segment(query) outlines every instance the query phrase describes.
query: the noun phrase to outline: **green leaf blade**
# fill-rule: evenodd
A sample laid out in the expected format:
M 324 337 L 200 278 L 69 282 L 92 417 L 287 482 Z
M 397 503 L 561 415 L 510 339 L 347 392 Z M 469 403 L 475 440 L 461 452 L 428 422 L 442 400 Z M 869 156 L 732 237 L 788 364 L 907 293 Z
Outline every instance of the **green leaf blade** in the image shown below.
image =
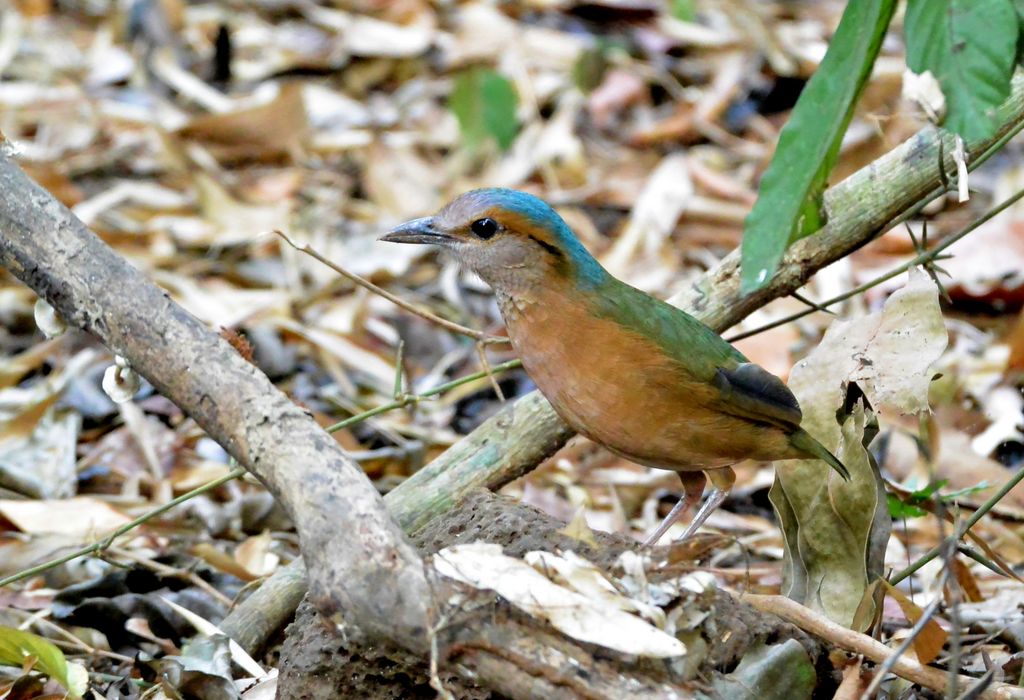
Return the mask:
M 518 98 L 513 84 L 498 72 L 480 67 L 474 67 L 461 72 L 455 79 L 455 85 L 449 100 L 449 107 L 458 120 L 464 141 L 469 149 L 475 150 L 488 140 L 492 140 L 503 150 L 508 150 L 519 130 L 516 114 Z
M 1020 32 L 1020 23 L 1013 0 L 909 0 L 905 20 L 908 68 L 919 74 L 930 71 L 938 81 L 945 97 L 947 106 L 944 126 L 968 141 L 989 138 L 996 129 L 994 111 L 1009 95 Z
M 60 683 L 74 697 L 80 697 L 86 690 L 83 680 L 73 673 L 62 651 L 51 642 L 37 635 L 10 627 L 0 626 L 0 664 L 21 667 L 27 657 L 34 657 L 35 661 L 33 668 Z
M 746 221 L 741 250 L 741 290 L 747 294 L 764 285 L 775 272 L 789 243 L 817 231 L 823 223 L 820 212 L 821 197 L 857 100 L 870 73 L 895 7 L 895 0 L 858 0 L 848 5 L 824 59 L 802 92 L 790 118 L 781 133 L 775 154 L 761 181 L 759 197 Z

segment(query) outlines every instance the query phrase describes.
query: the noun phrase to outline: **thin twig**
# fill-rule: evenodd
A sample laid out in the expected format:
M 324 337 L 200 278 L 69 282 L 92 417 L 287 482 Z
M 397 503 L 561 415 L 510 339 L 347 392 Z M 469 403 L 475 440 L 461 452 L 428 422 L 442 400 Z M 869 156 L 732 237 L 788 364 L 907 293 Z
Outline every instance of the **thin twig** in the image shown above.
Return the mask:
M 464 335 L 484 344 L 503 344 L 509 342 L 508 338 L 490 335 L 448 320 L 436 315 L 429 311 L 411 304 L 400 297 L 374 284 L 368 280 L 339 266 L 323 256 L 307 244 L 300 246 L 279 229 L 272 232 L 280 237 L 292 248 L 313 258 L 354 283 L 388 300 L 407 311 L 458 334 Z
M 485 345 L 478 343 L 476 347 L 478 356 L 484 371 L 486 372 L 489 380 L 495 393 L 501 402 L 505 402 L 506 398 L 491 367 L 490 363 L 487 357 L 486 352 Z
M 761 611 L 776 615 L 811 634 L 822 638 L 838 647 L 863 656 L 877 663 L 883 663 L 894 655 L 894 650 L 866 635 L 853 631 L 794 601 L 779 595 L 744 594 L 740 599 Z M 893 662 L 892 671 L 901 677 L 927 688 L 941 692 L 946 689 L 947 675 L 943 670 L 924 665 L 904 656 Z M 1024 700 L 1024 689 L 998 683 L 991 686 L 979 696 L 985 700 Z M 966 684 L 974 682 L 975 678 L 960 676 L 960 682 Z
M 181 495 L 163 505 L 145 513 L 112 531 L 107 537 L 90 545 L 63 556 L 29 568 L 0 579 L 0 588 L 46 571 L 78 558 L 103 551 L 111 546 L 116 539 L 148 521 L 199 495 L 207 492 L 244 475 L 247 471 L 241 466 L 218 478 Z
M 1005 210 L 1024 197 L 1024 189 L 1021 189 L 974 221 L 961 231 L 946 239 L 932 250 L 921 253 L 890 271 L 844 293 L 822 302 L 817 305 L 821 310 L 862 293 L 899 275 L 916 265 L 925 264 L 935 261 L 941 252 Z M 735 334 L 726 339 L 730 342 L 735 342 L 791 322 L 813 313 L 816 308 L 808 308 L 775 320 L 753 329 Z
M 948 569 L 943 572 L 939 593 L 935 598 L 922 612 L 921 616 L 912 627 L 908 635 L 896 649 L 890 657 L 884 660 L 877 670 L 874 677 L 868 687 L 860 696 L 860 700 L 872 700 L 881 684 L 892 671 L 896 663 L 910 648 L 916 639 L 935 615 L 942 602 L 941 589 L 948 577 Z
M 954 533 L 931 549 L 906 568 L 890 578 L 889 582 L 895 585 L 914 573 L 941 553 L 949 540 L 957 542 L 1008 493 L 1024 479 L 1024 470 L 1018 470 L 1001 488 L 981 505 L 964 523 L 962 527 L 956 529 Z
M 521 360 L 511 360 L 492 367 L 488 370 L 480 371 L 440 385 L 419 394 L 405 394 L 390 402 L 338 422 L 326 428 L 328 432 L 335 432 L 367 419 L 417 402 L 422 399 L 431 397 L 445 392 L 462 385 L 471 382 L 521 366 Z
M 400 340 L 397 352 L 395 377 L 392 398 L 398 399 L 404 392 L 404 340 Z
M 802 303 L 814 311 L 818 311 L 832 315 L 835 315 L 835 313 L 810 299 L 800 294 L 796 291 L 792 291 L 789 296 Z
M 118 528 L 102 540 L 60 557 L 15 573 L 0 580 L 0 588 L 44 572 L 73 560 L 109 549 L 116 539 L 152 519 L 195 497 L 207 492 L 244 475 L 247 471 L 239 466 L 227 474 L 181 495 L 161 506 L 145 513 Z M 327 432 L 334 432 L 372 417 L 448 391 L 461 385 L 521 366 L 520 360 L 512 360 L 492 367 L 487 371 L 480 371 L 437 386 L 419 394 L 404 394 L 392 402 L 350 417 L 327 428 Z

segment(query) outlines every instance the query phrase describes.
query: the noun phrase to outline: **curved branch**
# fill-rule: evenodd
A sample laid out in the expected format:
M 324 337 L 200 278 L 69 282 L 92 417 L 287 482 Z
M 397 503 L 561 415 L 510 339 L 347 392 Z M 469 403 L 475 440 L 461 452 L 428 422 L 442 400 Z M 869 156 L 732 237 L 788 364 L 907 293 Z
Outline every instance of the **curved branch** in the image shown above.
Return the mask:
M 12 161 L 0 154 L 0 263 L 45 299 L 71 324 L 92 333 L 186 412 L 280 500 L 296 524 L 305 551 L 319 554 L 309 569 L 309 589 L 319 608 L 329 615 L 342 610 L 368 632 L 426 652 L 431 594 L 422 563 L 384 507 L 383 501 L 359 467 L 346 457 L 335 441 L 224 340 L 184 310 L 96 236 L 66 208 L 24 174 Z

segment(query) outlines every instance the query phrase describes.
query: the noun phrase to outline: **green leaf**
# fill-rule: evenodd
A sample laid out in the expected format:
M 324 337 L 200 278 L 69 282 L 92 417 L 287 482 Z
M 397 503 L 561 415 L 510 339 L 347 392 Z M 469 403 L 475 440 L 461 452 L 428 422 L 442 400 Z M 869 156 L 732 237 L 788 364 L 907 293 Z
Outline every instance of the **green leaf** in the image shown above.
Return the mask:
M 671 15 L 677 19 L 687 22 L 694 22 L 696 15 L 695 0 L 671 0 L 670 7 Z
M 908 68 L 919 74 L 930 71 L 941 85 L 947 106 L 944 126 L 969 141 L 988 138 L 993 134 L 997 125 L 994 111 L 1009 95 L 1020 27 L 1013 0 L 908 0 L 904 24 Z
M 820 215 L 821 197 L 827 184 L 827 178 L 836 160 L 843 135 L 852 116 L 856 102 L 870 73 L 895 7 L 895 0 L 854 0 L 849 3 L 823 60 L 801 94 L 789 120 L 781 132 L 775 154 L 761 181 L 759 197 L 746 221 L 741 251 L 741 289 L 745 294 L 764 285 L 772 276 L 789 244 L 819 229 L 823 222 Z
M 455 79 L 455 85 L 449 100 L 449 107 L 458 119 L 465 143 L 471 149 L 476 149 L 488 139 L 493 139 L 503 151 L 513 143 L 519 127 L 516 117 L 517 97 L 513 84 L 496 71 L 480 67 L 463 70 Z
M 939 480 L 902 497 L 896 494 L 891 493 L 887 495 L 889 511 L 893 518 L 915 518 L 925 516 L 930 510 L 920 507 L 937 496 L 937 500 L 948 503 L 963 497 L 972 495 L 987 490 L 991 486 L 986 482 L 982 482 L 976 485 L 960 489 L 944 494 L 937 493 L 948 484 L 948 480 Z
M 38 635 L 8 627 L 0 626 L 0 664 L 21 667 L 29 656 L 35 658 L 33 668 L 59 682 L 74 697 L 81 697 L 87 689 L 87 677 L 83 677 L 76 666 L 68 664 L 62 651 L 52 643 Z
M 596 88 L 601 82 L 609 65 L 605 48 L 601 44 L 582 51 L 573 66 L 571 75 L 573 82 L 582 93 L 588 94 Z
M 890 516 L 895 519 L 909 519 L 921 517 L 927 514 L 927 511 L 907 501 L 901 500 L 896 494 L 887 493 L 887 503 Z

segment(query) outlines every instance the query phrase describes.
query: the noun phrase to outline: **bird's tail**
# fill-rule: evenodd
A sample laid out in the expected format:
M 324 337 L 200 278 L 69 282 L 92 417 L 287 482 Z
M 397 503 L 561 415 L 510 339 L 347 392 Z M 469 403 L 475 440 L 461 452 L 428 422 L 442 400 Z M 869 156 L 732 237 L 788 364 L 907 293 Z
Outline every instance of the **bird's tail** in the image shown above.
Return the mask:
M 803 429 L 799 429 L 790 435 L 790 445 L 810 456 L 823 460 L 841 476 L 844 480 L 849 481 L 851 477 L 849 471 L 842 462 L 823 445 Z

